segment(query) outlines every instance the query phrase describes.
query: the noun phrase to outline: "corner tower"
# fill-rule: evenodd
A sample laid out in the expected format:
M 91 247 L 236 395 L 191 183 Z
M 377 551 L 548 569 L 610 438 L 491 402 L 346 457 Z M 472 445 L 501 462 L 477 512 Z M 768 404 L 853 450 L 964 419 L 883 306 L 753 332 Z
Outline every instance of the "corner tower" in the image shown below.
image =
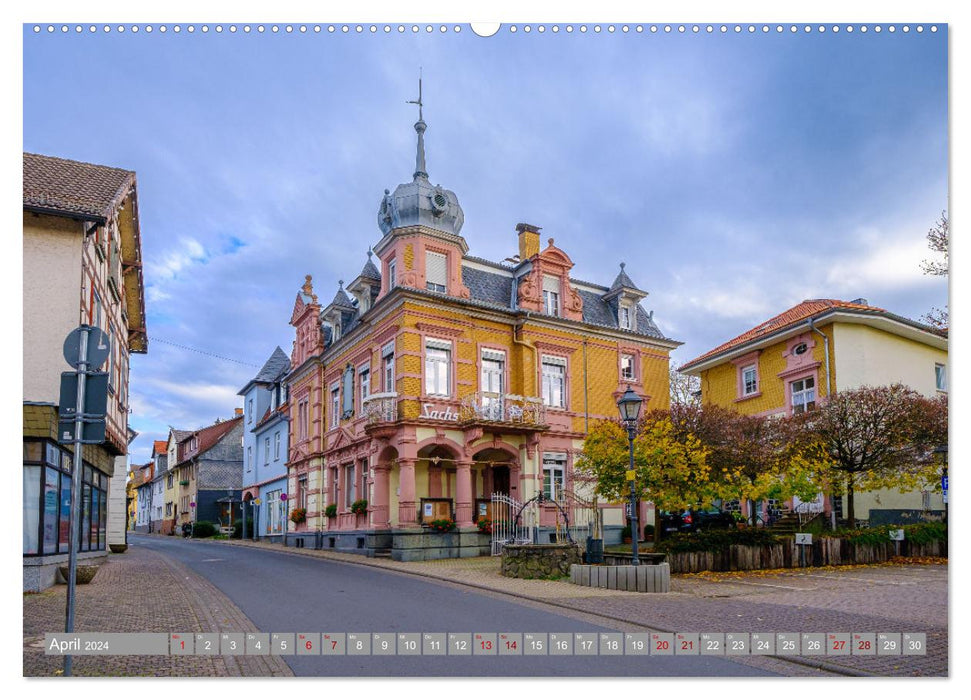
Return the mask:
M 419 289 L 445 295 L 469 298 L 469 290 L 462 284 L 461 259 L 468 251 L 468 245 L 460 233 L 464 222 L 464 213 L 454 192 L 429 181 L 425 156 L 424 136 L 427 126 L 423 119 L 423 107 L 420 79 L 418 100 L 409 102 L 419 106 L 419 119 L 414 126 L 417 136 L 416 168 L 411 182 L 399 184 L 393 192 L 386 189 L 376 218 L 383 236 L 373 249 L 380 262 L 381 297 L 397 286 Z

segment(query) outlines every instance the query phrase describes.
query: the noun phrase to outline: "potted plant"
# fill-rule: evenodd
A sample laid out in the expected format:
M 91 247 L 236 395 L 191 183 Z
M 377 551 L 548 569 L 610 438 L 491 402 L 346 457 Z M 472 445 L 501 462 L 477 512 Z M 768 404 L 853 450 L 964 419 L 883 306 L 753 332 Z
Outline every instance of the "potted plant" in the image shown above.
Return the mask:
M 655 530 L 654 525 L 649 523 L 644 526 L 643 532 L 645 541 L 653 541 L 654 535 Z
M 351 512 L 357 515 L 361 515 L 367 513 L 368 501 L 363 499 L 361 499 L 352 503 L 350 508 Z
M 621 532 L 622 542 L 625 544 L 630 544 L 632 539 L 632 530 L 629 524 L 623 527 Z
M 450 532 L 455 529 L 456 525 L 455 521 L 450 518 L 442 518 L 430 521 L 428 525 L 431 530 L 442 533 Z
M 326 517 L 331 518 L 336 517 L 337 513 L 337 504 L 330 504 L 325 508 L 324 513 Z
M 483 534 L 487 534 L 491 535 L 493 531 L 493 521 L 485 516 L 480 516 L 476 523 L 479 532 Z
M 296 508 L 291 510 L 289 518 L 294 524 L 299 524 L 305 522 L 306 518 L 306 508 Z

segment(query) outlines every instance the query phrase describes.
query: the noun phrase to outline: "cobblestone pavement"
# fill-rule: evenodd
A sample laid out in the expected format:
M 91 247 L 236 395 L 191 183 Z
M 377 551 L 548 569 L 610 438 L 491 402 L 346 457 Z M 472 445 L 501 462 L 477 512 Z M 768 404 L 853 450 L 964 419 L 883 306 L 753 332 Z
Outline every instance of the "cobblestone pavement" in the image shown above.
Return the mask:
M 827 567 L 769 572 L 743 572 L 673 575 L 671 594 L 642 594 L 578 587 L 568 582 L 512 579 L 499 575 L 499 558 L 484 557 L 413 562 L 401 562 L 326 551 L 290 549 L 291 553 L 390 569 L 480 588 L 662 631 L 687 632 L 919 632 L 927 633 L 927 656 L 847 656 L 801 657 L 801 661 L 852 674 L 890 676 L 948 676 L 948 572 L 946 563 L 911 564 L 900 561 L 881 565 Z M 222 541 L 214 544 L 282 549 L 281 545 Z M 751 662 L 762 666 L 762 660 L 750 656 Z
M 259 631 L 231 601 L 210 583 L 177 562 L 144 548 L 131 547 L 122 555 L 111 554 L 91 583 L 77 587 L 75 626 L 76 632 L 178 632 Z M 289 667 L 278 657 L 238 656 L 77 656 L 73 658 L 73 676 L 185 676 L 208 677 L 242 676 L 292 676 Z M 57 585 L 41 593 L 23 595 L 23 676 L 56 676 L 62 673 L 63 657 L 45 655 L 43 645 L 45 633 L 63 631 L 65 621 L 66 585 Z

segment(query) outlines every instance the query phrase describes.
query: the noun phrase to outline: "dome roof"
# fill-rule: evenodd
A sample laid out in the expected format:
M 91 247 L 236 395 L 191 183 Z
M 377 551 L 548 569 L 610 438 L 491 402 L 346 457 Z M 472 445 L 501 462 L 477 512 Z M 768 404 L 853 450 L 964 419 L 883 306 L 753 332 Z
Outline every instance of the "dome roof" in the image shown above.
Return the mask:
M 378 211 L 377 220 L 383 236 L 396 228 L 419 225 L 458 236 L 464 223 L 464 213 L 454 192 L 439 185 L 432 185 L 429 181 L 425 166 L 424 135 L 427 126 L 421 117 L 414 127 L 418 135 L 417 144 L 416 169 L 411 182 L 399 184 L 392 193 L 386 190 Z

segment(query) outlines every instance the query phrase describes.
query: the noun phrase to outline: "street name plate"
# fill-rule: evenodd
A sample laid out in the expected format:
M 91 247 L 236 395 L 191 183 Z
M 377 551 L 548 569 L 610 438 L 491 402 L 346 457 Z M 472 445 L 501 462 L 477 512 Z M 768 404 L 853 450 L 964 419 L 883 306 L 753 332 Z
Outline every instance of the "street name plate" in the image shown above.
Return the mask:
M 422 653 L 425 655 L 445 655 L 449 653 L 448 641 L 445 633 L 424 633 L 422 636 Z
M 549 640 L 549 655 L 573 655 L 573 633 L 550 633 Z
M 703 633 L 699 635 L 700 655 L 724 655 L 725 651 L 725 637 L 724 633 Z
M 574 646 L 574 655 L 598 655 L 597 642 L 597 633 L 575 633 Z
M 774 634 L 770 633 L 752 633 L 750 636 L 750 652 L 754 655 L 775 655 L 775 645 L 776 639 Z
M 195 636 L 195 653 L 198 655 L 219 655 L 219 635 L 216 633 L 197 633 Z
M 396 655 L 396 650 L 395 637 L 394 633 L 372 633 L 372 654 L 377 655 Z
M 673 633 L 668 633 L 652 632 L 650 635 L 650 655 L 667 656 L 674 655 L 675 651 L 675 641 Z
M 748 655 L 750 651 L 750 635 L 747 633 L 726 633 L 724 642 L 726 655 L 733 656 Z
M 650 650 L 650 635 L 647 633 L 625 633 L 625 655 L 648 655 Z
M 610 632 L 608 633 L 600 633 L 599 646 L 599 651 L 600 655 L 623 655 L 624 651 L 623 634 L 619 632 Z
M 784 656 L 793 655 L 798 655 L 801 653 L 800 642 L 800 636 L 796 633 L 777 633 L 776 638 L 776 655 Z
M 902 655 L 926 655 L 926 633 L 904 633 L 902 636 Z
M 699 637 L 698 633 L 676 633 L 675 638 L 675 655 L 699 655 Z
M 448 633 L 448 655 L 472 655 L 472 637 L 471 633 Z
M 246 655 L 268 655 L 270 652 L 270 639 L 268 633 L 246 633 L 245 642 L 245 651 Z
M 549 641 L 547 633 L 524 633 L 523 637 L 524 651 L 524 655 L 547 655 Z
M 826 636 L 826 654 L 832 656 L 842 656 L 851 654 L 852 645 L 851 635 L 848 633 L 828 633 Z
M 877 656 L 888 655 L 901 655 L 901 633 L 877 633 Z
M 276 655 L 293 655 L 295 652 L 295 634 L 291 633 L 271 633 L 271 654 Z
M 519 633 L 500 633 L 498 636 L 498 655 L 505 656 L 522 655 L 523 634 Z
M 497 655 L 497 637 L 496 633 L 475 633 L 473 639 L 473 655 Z
M 802 655 L 804 656 L 821 655 L 825 654 L 825 648 L 826 637 L 825 633 L 802 633 L 801 637 Z
M 169 647 L 171 655 L 194 655 L 194 636 L 190 633 L 175 633 L 170 634 Z
M 320 655 L 320 633 L 297 633 L 296 652 L 297 655 Z
M 244 646 L 244 633 L 220 633 L 220 651 L 221 655 L 244 655 Z

